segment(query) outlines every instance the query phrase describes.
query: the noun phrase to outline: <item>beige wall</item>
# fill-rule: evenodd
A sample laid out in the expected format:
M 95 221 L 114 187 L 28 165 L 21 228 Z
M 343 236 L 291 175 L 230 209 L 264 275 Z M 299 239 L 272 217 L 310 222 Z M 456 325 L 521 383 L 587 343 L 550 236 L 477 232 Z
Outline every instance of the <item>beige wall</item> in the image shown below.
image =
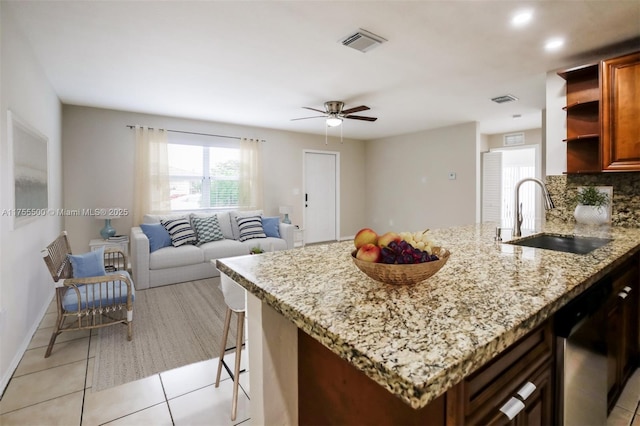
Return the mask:
M 48 195 L 49 207 L 56 208 L 62 205 L 61 149 L 60 127 L 61 113 L 60 103 L 25 39 L 6 10 L 0 2 L 1 54 L 0 130 L 0 206 L 0 306 L 0 392 L 4 389 L 28 345 L 53 296 L 53 286 L 51 278 L 39 252 L 62 231 L 62 218 L 54 215 L 42 217 L 14 229 L 12 217 L 7 214 L 14 207 L 12 161 L 7 129 L 7 111 L 9 110 L 48 139 Z
M 267 129 L 103 109 L 65 105 L 63 111 L 64 207 L 68 209 L 89 209 L 114 206 L 131 209 L 133 200 L 133 174 L 134 132 L 125 125 L 136 124 L 179 130 L 264 139 L 263 153 L 264 187 L 264 214 L 278 215 L 278 206 L 287 204 L 294 207 L 291 217 L 293 223 L 303 225 L 303 150 L 307 149 L 340 152 L 341 236 L 352 235 L 365 224 L 361 209 L 365 202 L 364 142 L 355 140 L 341 141 L 331 138 L 326 146 L 324 136 L 304 134 Z M 86 251 L 90 239 L 99 237 L 99 231 L 105 222 L 88 217 L 71 217 L 67 216 L 64 225 L 69 232 L 73 251 Z M 134 225 L 130 216 L 113 220 L 112 224 L 119 234 L 127 234 Z
M 453 126 L 369 141 L 366 146 L 366 184 L 364 188 L 366 195 L 366 205 L 362 206 L 360 214 L 367 218 L 366 223 L 378 232 L 395 231 L 413 231 L 474 223 L 476 219 L 477 160 L 479 153 L 480 140 L 476 122 Z M 449 172 L 456 172 L 456 180 L 449 180 Z

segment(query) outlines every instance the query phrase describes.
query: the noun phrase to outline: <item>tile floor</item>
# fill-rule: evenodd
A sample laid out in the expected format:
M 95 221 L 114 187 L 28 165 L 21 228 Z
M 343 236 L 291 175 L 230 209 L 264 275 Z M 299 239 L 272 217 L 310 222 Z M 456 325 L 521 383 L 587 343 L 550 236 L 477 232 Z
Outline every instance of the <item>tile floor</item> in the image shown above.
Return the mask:
M 91 390 L 97 336 L 97 332 L 64 333 L 59 336 L 51 356 L 45 360 L 44 355 L 55 319 L 55 307 L 52 305 L 34 336 L 0 401 L 0 426 L 19 425 L 38 426 L 61 425 L 65 426 L 122 425 L 226 425 L 249 424 L 249 382 L 248 371 L 241 373 L 237 418 L 233 423 L 230 419 L 232 390 L 232 380 L 224 368 L 219 389 L 214 387 L 217 359 L 200 362 L 98 392 Z M 640 426 L 640 368 L 631 378 L 616 406 L 609 416 L 607 426 Z M 234 352 L 225 355 L 225 363 L 232 368 L 234 360 Z M 243 351 L 242 360 L 243 370 L 247 365 L 247 351 Z
M 241 373 L 237 416 L 235 421 L 230 421 L 233 383 L 224 367 L 219 388 L 214 387 L 218 358 L 189 365 L 98 392 L 92 392 L 93 370 L 98 331 L 70 332 L 59 335 L 50 358 L 44 358 L 56 315 L 53 303 L 42 321 L 20 363 L 0 400 L 0 426 L 18 425 L 39 426 L 59 425 L 63 426 L 80 425 L 86 426 L 103 425 L 227 425 L 248 424 L 249 414 L 249 382 L 246 351 L 243 351 L 241 365 L 245 371 Z M 225 355 L 224 361 L 233 372 L 235 352 L 231 351 Z

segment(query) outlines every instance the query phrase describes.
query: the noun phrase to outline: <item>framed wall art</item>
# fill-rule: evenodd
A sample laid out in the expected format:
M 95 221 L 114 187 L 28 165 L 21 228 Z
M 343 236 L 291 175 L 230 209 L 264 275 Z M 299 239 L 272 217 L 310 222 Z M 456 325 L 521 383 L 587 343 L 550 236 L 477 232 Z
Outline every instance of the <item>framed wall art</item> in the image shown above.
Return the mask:
M 33 127 L 18 117 L 15 113 L 8 111 L 8 125 L 10 153 L 13 159 L 13 189 L 14 207 L 11 213 L 14 218 L 14 229 L 46 215 L 47 215 L 49 197 L 48 192 L 48 138 Z

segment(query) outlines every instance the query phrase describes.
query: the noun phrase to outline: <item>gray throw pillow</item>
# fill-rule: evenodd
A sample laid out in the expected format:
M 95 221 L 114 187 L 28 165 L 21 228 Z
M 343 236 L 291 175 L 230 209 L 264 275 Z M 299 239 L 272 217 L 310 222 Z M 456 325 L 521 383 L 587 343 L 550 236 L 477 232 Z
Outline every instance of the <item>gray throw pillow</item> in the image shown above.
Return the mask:
M 206 217 L 197 217 L 195 216 L 191 219 L 197 236 L 197 244 L 200 245 L 208 242 L 222 240 L 224 237 L 216 214 Z

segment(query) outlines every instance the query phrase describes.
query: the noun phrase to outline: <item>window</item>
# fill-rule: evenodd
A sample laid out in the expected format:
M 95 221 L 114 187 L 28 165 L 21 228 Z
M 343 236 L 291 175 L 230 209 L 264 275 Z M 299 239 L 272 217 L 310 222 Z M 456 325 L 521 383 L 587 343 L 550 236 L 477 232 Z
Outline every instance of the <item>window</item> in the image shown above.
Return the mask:
M 171 210 L 221 209 L 238 208 L 240 151 L 239 144 L 231 142 L 224 142 L 216 143 L 190 140 L 182 136 L 168 142 Z

